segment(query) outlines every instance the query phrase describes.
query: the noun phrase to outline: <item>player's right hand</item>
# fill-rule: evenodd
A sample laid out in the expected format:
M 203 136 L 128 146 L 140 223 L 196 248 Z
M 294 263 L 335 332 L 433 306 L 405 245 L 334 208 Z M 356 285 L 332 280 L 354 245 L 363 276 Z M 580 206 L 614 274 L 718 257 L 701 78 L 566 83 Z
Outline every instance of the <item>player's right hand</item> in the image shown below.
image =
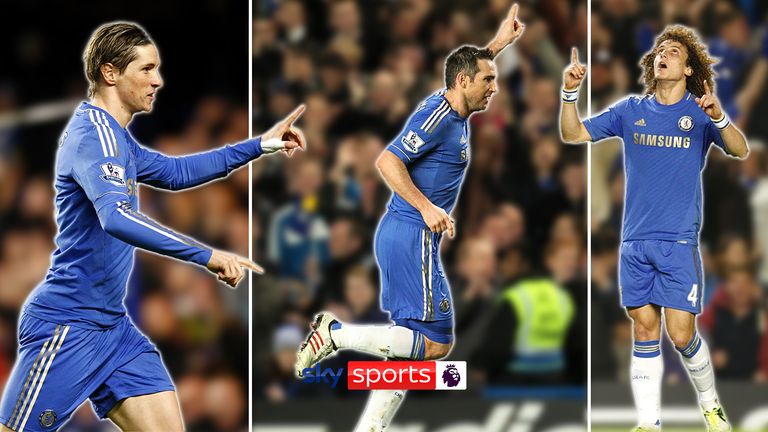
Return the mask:
M 261 146 L 264 153 L 272 153 L 281 150 L 285 151 L 289 156 L 297 149 L 306 150 L 306 141 L 303 134 L 299 128 L 292 125 L 301 115 L 305 109 L 305 105 L 302 104 L 284 119 L 278 122 L 269 130 L 265 133 L 261 135 Z
M 246 258 L 227 252 L 217 250 L 213 250 L 211 257 L 207 265 L 208 270 L 217 275 L 219 279 L 234 289 L 240 281 L 245 277 L 245 270 L 249 269 L 259 274 L 264 274 L 264 269 L 257 264 Z
M 577 48 L 573 46 L 571 54 L 571 62 L 564 71 L 563 76 L 563 87 L 567 90 L 572 90 L 578 88 L 586 75 L 586 66 L 580 63 L 579 61 Z
M 447 230 L 449 238 L 453 238 L 455 234 L 455 228 L 453 219 L 449 216 L 445 210 L 440 207 L 430 203 L 430 205 L 421 212 L 422 217 L 425 222 L 431 231 L 435 233 L 441 233 Z

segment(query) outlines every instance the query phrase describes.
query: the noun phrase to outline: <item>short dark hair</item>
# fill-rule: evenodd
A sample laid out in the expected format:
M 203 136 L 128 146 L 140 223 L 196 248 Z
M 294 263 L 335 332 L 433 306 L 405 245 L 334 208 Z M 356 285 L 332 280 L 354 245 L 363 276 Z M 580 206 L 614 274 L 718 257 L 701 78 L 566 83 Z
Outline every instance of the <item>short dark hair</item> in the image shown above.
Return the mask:
M 137 55 L 134 47 L 154 44 L 147 32 L 137 24 L 125 22 L 114 22 L 101 25 L 95 30 L 88 42 L 83 55 L 86 76 L 89 82 L 88 96 L 92 97 L 95 93 L 101 74 L 100 66 L 109 63 L 116 67 L 118 71 L 123 72 L 128 64 L 135 59 Z
M 464 72 L 472 80 L 479 70 L 477 62 L 481 59 L 493 60 L 494 58 L 490 50 L 478 48 L 474 46 L 465 45 L 452 52 L 447 58 L 445 62 L 445 86 L 450 89 L 454 87 L 456 77 L 460 72 Z

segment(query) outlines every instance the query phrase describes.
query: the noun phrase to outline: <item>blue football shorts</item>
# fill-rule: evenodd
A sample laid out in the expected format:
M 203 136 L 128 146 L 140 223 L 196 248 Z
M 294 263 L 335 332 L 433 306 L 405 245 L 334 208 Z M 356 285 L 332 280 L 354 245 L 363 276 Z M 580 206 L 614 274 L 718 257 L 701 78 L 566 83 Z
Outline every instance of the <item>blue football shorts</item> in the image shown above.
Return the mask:
M 374 242 L 375 255 L 380 272 L 381 294 L 382 309 L 389 312 L 395 323 L 421 332 L 434 342 L 449 343 L 453 340 L 453 304 L 450 291 L 450 287 L 440 262 L 439 251 L 440 234 L 433 233 L 427 228 L 387 213 L 382 219 L 376 231 Z
M 5 389 L 0 407 L 0 422 L 17 431 L 50 431 L 58 429 L 86 399 L 90 399 L 96 413 L 103 419 L 117 402 L 129 397 L 174 390 L 173 384 L 154 345 L 136 328 L 126 315 L 115 327 L 96 330 L 44 321 L 25 313 L 20 318 L 18 333 L 19 342 L 18 357 Z
M 619 277 L 622 305 L 626 307 L 636 307 L 652 304 L 668 308 L 687 311 L 696 314 L 701 313 L 701 300 L 703 296 L 702 267 L 698 246 L 682 242 L 655 240 L 639 240 L 637 241 L 626 241 L 621 244 L 620 251 Z

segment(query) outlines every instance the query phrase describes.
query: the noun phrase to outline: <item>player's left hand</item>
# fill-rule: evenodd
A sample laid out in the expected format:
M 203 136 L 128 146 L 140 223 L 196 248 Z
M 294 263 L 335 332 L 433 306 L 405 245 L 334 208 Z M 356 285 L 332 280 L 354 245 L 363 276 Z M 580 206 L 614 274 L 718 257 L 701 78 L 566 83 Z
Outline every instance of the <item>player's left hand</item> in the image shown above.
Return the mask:
M 723 112 L 719 101 L 716 96 L 712 93 L 706 80 L 703 82 L 705 93 L 699 98 L 695 98 L 695 101 L 699 106 L 708 116 L 714 120 L 718 120 L 722 118 Z
M 494 41 L 499 45 L 501 49 L 513 43 L 516 39 L 520 37 L 525 28 L 525 24 L 523 24 L 517 19 L 517 15 L 519 7 L 517 3 L 512 5 L 506 18 L 502 22 L 496 35 Z

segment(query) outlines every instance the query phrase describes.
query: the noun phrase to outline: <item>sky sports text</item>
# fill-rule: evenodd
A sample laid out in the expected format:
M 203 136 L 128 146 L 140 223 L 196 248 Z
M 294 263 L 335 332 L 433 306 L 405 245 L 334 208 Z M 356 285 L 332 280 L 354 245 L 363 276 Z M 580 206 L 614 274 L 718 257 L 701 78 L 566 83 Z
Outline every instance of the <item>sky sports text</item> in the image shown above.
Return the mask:
M 351 361 L 347 365 L 347 385 L 349 390 L 377 390 L 381 389 L 400 390 L 466 390 L 466 361 L 454 362 L 436 361 Z M 344 373 L 344 367 L 334 370 L 330 368 L 322 368 L 319 364 L 314 367 L 304 369 L 302 382 L 308 384 L 324 384 L 336 389 L 341 377 Z

